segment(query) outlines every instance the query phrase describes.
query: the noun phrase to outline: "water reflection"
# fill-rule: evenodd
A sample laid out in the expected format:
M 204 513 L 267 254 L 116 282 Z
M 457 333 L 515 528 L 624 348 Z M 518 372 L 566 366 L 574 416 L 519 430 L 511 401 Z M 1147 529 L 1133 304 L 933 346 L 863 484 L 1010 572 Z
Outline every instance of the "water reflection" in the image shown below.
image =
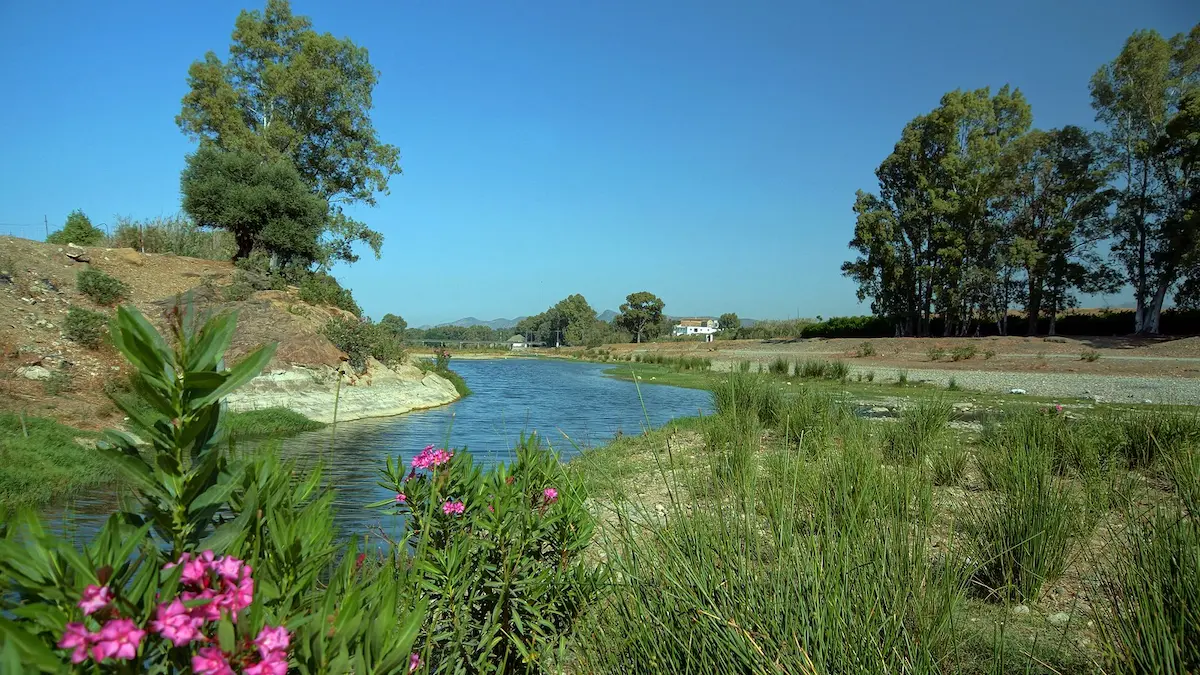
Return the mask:
M 632 383 L 601 376 L 608 365 L 553 360 L 498 359 L 490 360 L 456 360 L 453 365 L 473 390 L 473 396 L 445 407 L 393 417 L 343 423 L 332 429 L 302 434 L 282 441 L 282 455 L 307 468 L 320 461 L 324 466 L 326 482 L 337 491 L 334 520 L 342 536 L 359 535 L 376 526 L 393 532 L 398 524 L 362 506 L 391 496 L 377 484 L 378 470 L 389 455 L 407 462 L 428 443 L 468 449 L 477 460 L 489 464 L 508 461 L 520 433 L 538 432 L 566 459 L 585 448 L 606 443 L 618 432 L 638 433 L 648 425 L 658 427 L 673 418 L 709 412 L 711 406 L 707 392 L 657 385 L 640 387 L 640 394 Z M 49 510 L 47 516 L 61 531 L 73 531 L 85 538 L 98 527 L 117 504 L 112 490 L 76 498 L 73 503 Z M 254 450 L 243 444 L 238 451 Z

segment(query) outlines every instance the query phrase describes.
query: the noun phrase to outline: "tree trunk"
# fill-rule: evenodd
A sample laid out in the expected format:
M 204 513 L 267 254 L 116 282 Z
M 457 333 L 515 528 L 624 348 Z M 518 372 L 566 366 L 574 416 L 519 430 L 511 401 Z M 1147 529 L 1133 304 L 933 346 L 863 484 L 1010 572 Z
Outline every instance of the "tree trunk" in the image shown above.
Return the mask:
M 1170 284 L 1165 282 L 1159 284 L 1151 303 L 1147 309 L 1147 313 L 1144 318 L 1143 329 L 1145 334 L 1156 335 L 1160 333 L 1160 322 L 1162 307 Z
M 1038 331 L 1038 323 L 1040 319 L 1042 296 L 1042 280 L 1034 275 L 1029 275 L 1029 304 L 1027 310 L 1028 319 L 1027 336 L 1036 336 Z

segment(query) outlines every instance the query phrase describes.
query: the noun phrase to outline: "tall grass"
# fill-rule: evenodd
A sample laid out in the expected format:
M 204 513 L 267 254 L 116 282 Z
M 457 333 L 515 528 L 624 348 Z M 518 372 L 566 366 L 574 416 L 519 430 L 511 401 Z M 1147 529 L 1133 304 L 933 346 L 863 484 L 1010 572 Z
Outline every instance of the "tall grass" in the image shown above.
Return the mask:
M 778 421 L 779 430 L 784 440 L 790 444 L 801 446 L 810 454 L 818 454 L 825 448 L 833 433 L 849 420 L 853 418 L 853 413 L 846 407 L 836 402 L 830 396 L 808 389 L 803 389 L 787 398 Z
M 95 435 L 59 424 L 53 420 L 0 412 L 0 506 L 33 505 L 39 504 L 118 479 L 117 469 L 92 448 L 85 445 Z
M 707 418 L 704 427 L 705 446 L 711 458 L 714 483 L 721 487 L 732 487 L 742 492 L 748 488 L 757 468 L 755 455 L 761 443 L 762 428 L 754 411 L 721 413 Z
M 948 425 L 954 414 L 952 405 L 947 401 L 939 399 L 927 399 L 903 410 L 897 422 L 889 426 L 884 435 L 884 457 L 889 460 L 899 462 L 925 461 L 927 452 L 933 444 L 946 434 Z
M 580 630 L 580 673 L 704 673 L 941 672 L 953 652 L 952 614 L 964 591 L 957 565 L 938 565 L 928 557 L 928 531 L 893 518 L 869 519 L 886 480 L 867 454 L 828 458 L 818 477 L 812 477 L 792 458 L 770 464 L 783 474 L 774 476 L 770 489 L 752 490 L 748 499 L 715 505 L 697 500 L 689 507 L 676 503 L 666 524 L 626 516 L 605 552 L 613 573 L 612 595 Z
M 783 376 L 787 376 L 791 374 L 791 365 L 790 361 L 783 357 L 776 357 L 769 365 L 769 372 L 774 375 Z
M 1110 559 L 1104 576 L 1112 611 L 1101 624 L 1104 633 L 1114 646 L 1115 658 L 1126 672 L 1179 674 L 1200 672 L 1200 523 L 1195 518 L 1183 519 L 1172 511 L 1159 511 L 1134 522 Z
M 807 360 L 801 363 L 797 363 L 795 367 L 795 374 L 806 379 L 825 379 L 839 381 L 845 381 L 849 376 L 849 366 L 844 361 L 836 360 L 832 361 L 814 360 Z
M 718 413 L 735 414 L 754 414 L 760 423 L 773 428 L 781 418 L 784 402 L 780 392 L 768 378 L 754 374 L 732 373 L 724 381 L 714 386 L 712 394 L 714 408 Z
M 1078 501 L 1063 481 L 1054 475 L 1054 453 L 1052 444 L 1041 442 L 1036 437 L 1014 438 L 1010 435 L 994 437 L 981 448 L 979 462 L 985 481 L 996 493 L 979 500 L 967 512 L 967 529 L 976 564 L 974 580 L 977 590 L 990 597 L 1028 601 L 1036 600 L 1045 584 L 1053 581 L 1062 575 L 1076 546 L 1075 537 L 1079 532 L 1082 522 Z
M 1131 469 L 1152 466 L 1164 455 L 1169 455 L 1185 445 L 1200 442 L 1200 416 L 1194 412 L 1183 412 L 1160 408 L 1129 412 L 1119 417 L 1117 421 L 1124 434 L 1124 441 L 1120 447 Z
M 223 230 L 211 230 L 200 228 L 181 214 L 138 221 L 128 217 L 118 217 L 117 226 L 108 242 L 110 247 L 128 247 L 148 253 L 172 253 L 176 255 L 216 260 L 231 260 L 238 250 L 232 234 Z

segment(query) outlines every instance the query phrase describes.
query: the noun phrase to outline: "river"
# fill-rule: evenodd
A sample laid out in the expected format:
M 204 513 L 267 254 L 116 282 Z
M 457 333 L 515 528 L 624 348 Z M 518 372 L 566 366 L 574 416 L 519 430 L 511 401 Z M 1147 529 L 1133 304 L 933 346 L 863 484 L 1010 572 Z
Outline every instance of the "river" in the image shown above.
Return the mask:
M 653 384 L 636 387 L 632 382 L 606 377 L 602 373 L 613 365 L 561 360 L 522 358 L 518 359 L 454 360 L 451 366 L 464 378 L 474 394 L 450 405 L 393 417 L 352 421 L 318 431 L 305 433 L 279 441 L 282 456 L 306 467 L 322 461 L 326 481 L 335 491 L 335 522 L 342 536 L 362 534 L 376 525 L 392 531 L 393 523 L 383 523 L 378 513 L 362 506 L 386 498 L 392 494 L 377 485 L 379 471 L 388 456 L 407 462 L 427 444 L 466 449 L 478 460 L 487 464 L 507 461 L 513 457 L 512 449 L 521 433 L 538 432 L 566 460 L 586 448 L 607 443 L 617 433 L 639 433 L 648 426 L 657 427 L 674 418 L 710 412 L 711 404 L 708 392 Z M 116 506 L 116 494 L 107 490 L 49 510 L 46 518 L 71 537 L 88 538 Z

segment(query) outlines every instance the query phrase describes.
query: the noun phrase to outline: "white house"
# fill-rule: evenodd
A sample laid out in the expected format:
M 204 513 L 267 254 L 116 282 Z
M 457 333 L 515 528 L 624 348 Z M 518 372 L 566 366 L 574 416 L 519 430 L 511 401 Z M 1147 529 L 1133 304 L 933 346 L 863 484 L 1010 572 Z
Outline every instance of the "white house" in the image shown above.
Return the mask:
M 719 330 L 719 323 L 716 319 L 698 318 L 683 318 L 673 328 L 673 335 L 678 336 L 701 335 L 706 336 L 706 341 L 712 341 L 714 336 Z
M 529 344 L 524 336 L 518 335 L 514 335 L 507 340 L 511 350 L 523 350 L 527 348 Z

